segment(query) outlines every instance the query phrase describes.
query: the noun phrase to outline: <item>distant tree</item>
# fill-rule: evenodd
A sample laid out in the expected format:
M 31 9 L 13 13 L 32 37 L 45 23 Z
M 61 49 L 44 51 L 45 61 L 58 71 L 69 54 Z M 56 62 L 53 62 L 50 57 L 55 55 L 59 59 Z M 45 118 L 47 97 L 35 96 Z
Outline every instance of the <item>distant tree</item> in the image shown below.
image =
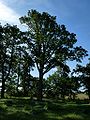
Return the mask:
M 86 64 L 86 66 L 77 65 L 76 68 L 75 70 L 74 68 L 74 72 L 78 74 L 79 74 L 79 78 L 81 79 L 81 84 L 82 82 L 85 86 L 86 87 L 89 98 L 90 100 L 90 60 L 89 63 Z
M 42 96 L 43 82 L 43 78 L 44 74 L 48 72 L 50 70 L 56 66 L 61 66 L 61 67 L 65 66 L 65 61 L 68 60 L 74 60 L 81 61 L 81 57 L 82 59 L 85 55 L 86 57 L 86 50 L 81 47 L 75 47 L 73 46 L 77 41 L 74 33 L 69 33 L 71 32 L 67 31 L 65 26 L 63 25 L 58 25 L 56 21 L 56 17 L 54 16 L 52 16 L 45 12 L 41 13 L 40 13 L 35 10 L 31 10 L 30 12 L 29 10 L 27 16 L 21 17 L 20 20 L 23 25 L 23 23 L 26 24 L 28 27 L 28 31 L 25 33 L 27 33 L 26 38 L 28 38 L 27 40 L 27 44 L 29 48 L 30 46 L 30 51 L 35 64 L 36 64 L 39 73 L 38 94 L 38 99 L 41 100 L 42 100 Z
M 70 76 L 69 79 L 68 83 L 67 81 L 68 89 L 68 93 L 69 99 L 71 99 L 75 100 L 75 98 L 78 93 L 81 86 L 79 79 L 79 78 L 74 76 Z
M 77 93 L 80 86 L 78 79 L 75 77 L 74 76 L 72 77 L 69 76 L 69 69 L 68 67 L 68 72 L 64 70 L 64 72 L 62 68 L 60 71 L 60 67 L 55 73 L 49 76 L 45 82 L 46 83 L 46 87 L 45 91 L 46 89 L 46 94 L 47 96 L 51 96 L 55 98 L 55 97 L 58 98 L 65 99 L 65 96 L 68 96 L 70 100 L 71 99 L 75 99 L 75 97 L 76 91 Z

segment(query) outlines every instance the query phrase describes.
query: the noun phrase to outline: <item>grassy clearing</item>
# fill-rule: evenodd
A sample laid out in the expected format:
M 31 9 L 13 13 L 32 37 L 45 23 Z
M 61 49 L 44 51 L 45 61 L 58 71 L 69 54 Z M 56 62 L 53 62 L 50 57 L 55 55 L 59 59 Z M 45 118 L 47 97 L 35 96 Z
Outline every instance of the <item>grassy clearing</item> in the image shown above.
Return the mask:
M 88 99 L 89 98 L 87 94 L 80 93 L 79 95 L 78 93 L 76 97 L 78 97 L 76 98 L 81 100 Z
M 58 101 L 48 100 L 41 102 L 36 101 L 32 101 L 28 99 L 2 99 L 4 100 L 0 100 L 0 120 L 90 120 L 90 104 L 77 104 L 73 102 L 66 102 Z

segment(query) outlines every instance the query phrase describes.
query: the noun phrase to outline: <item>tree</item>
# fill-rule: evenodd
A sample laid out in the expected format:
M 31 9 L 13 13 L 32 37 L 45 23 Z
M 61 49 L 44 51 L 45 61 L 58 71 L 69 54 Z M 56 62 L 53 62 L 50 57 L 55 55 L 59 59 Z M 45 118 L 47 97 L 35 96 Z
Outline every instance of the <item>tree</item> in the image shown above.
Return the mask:
M 86 87 L 89 98 L 90 101 L 90 60 L 89 63 L 86 64 L 86 66 L 77 65 L 76 68 L 75 70 L 74 68 L 74 72 L 78 74 L 79 74 L 79 78 L 81 79 L 81 84 L 82 82 L 85 86 Z
M 22 81 L 21 81 L 24 93 L 24 96 L 28 96 L 28 93 L 30 89 L 30 82 L 32 81 L 32 77 L 30 73 L 30 72 L 32 68 L 33 66 L 34 68 L 34 64 L 31 57 L 27 51 L 25 49 L 23 52 L 23 57 L 22 70 L 22 74 L 21 72 L 22 76 L 21 79 L 22 77 Z
M 69 68 L 67 65 L 68 70 L 67 68 L 67 71 L 66 71 L 61 68 L 61 69 L 58 67 L 57 71 L 48 77 L 46 81 L 45 79 L 46 88 L 45 86 L 46 94 L 48 96 L 52 96 L 54 99 L 54 97 L 62 99 L 65 99 L 65 96 L 68 96 L 69 99 L 75 99 L 75 97 L 76 91 L 77 93 L 80 86 L 79 82 L 77 78 L 78 77 L 70 76 L 69 77 L 69 72 L 70 72 Z
M 75 47 L 73 46 L 77 41 L 74 33 L 69 33 L 71 32 L 67 31 L 65 26 L 63 25 L 58 25 L 56 21 L 56 17 L 54 16 L 52 16 L 45 12 L 41 13 L 40 13 L 35 10 L 31 10 L 30 12 L 29 10 L 27 16 L 21 17 L 20 20 L 23 25 L 23 23 L 26 24 L 28 27 L 28 31 L 26 32 L 27 44 L 29 48 L 30 46 L 30 51 L 35 64 L 36 64 L 39 73 L 38 94 L 38 99 L 41 100 L 42 100 L 42 96 L 43 82 L 43 78 L 44 74 L 48 72 L 50 70 L 56 66 L 66 67 L 65 66 L 66 59 L 67 60 L 75 60 L 80 61 L 86 54 L 86 50 L 81 47 Z
M 3 26 L 0 26 L 0 47 L 1 45 L 0 50 L 0 73 L 2 85 L 1 94 L 1 98 L 4 98 L 5 84 L 6 81 L 11 73 L 11 69 L 14 67 L 12 67 L 14 62 L 14 53 L 16 45 L 20 44 L 18 43 L 20 39 L 19 40 L 20 36 L 20 32 L 19 28 L 16 27 L 18 26 L 12 26 L 8 24 L 7 24 Z

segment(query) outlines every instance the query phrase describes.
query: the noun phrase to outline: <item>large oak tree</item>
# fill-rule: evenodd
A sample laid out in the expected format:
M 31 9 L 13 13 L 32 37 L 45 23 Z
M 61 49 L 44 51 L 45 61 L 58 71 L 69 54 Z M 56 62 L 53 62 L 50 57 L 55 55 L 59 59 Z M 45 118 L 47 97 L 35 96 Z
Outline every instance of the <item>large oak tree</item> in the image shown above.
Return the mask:
M 30 49 L 30 51 L 32 55 L 32 57 L 37 67 L 39 74 L 38 91 L 38 99 L 41 100 L 42 100 L 42 96 L 43 82 L 43 78 L 44 74 L 48 72 L 50 70 L 56 66 L 65 67 L 65 64 L 66 60 L 74 60 L 81 61 L 81 57 L 82 59 L 86 54 L 86 50 L 81 47 L 75 47 L 73 46 L 77 41 L 74 33 L 70 33 L 66 28 L 64 25 L 59 25 L 56 21 L 56 17 L 54 16 L 52 16 L 45 12 L 41 13 L 35 10 L 31 10 L 30 12 L 29 10 L 27 15 L 20 18 L 20 20 L 22 24 L 26 24 L 28 27 L 28 31 L 26 32 L 26 36 L 27 44 Z

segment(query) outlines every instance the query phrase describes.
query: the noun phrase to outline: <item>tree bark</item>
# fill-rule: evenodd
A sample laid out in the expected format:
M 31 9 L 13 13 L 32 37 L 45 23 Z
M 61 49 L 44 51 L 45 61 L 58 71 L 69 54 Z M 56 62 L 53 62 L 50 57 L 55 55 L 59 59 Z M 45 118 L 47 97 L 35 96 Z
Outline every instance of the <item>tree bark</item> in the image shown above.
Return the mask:
M 90 87 L 88 87 L 88 95 L 90 101 Z
M 5 85 L 4 72 L 4 64 L 2 64 L 2 80 L 1 93 L 1 99 L 4 98 Z
M 4 97 L 5 85 L 5 81 L 6 80 L 2 79 L 2 84 L 1 95 L 1 99 L 5 98 Z
M 40 101 L 42 101 L 43 95 L 43 71 L 41 70 L 39 71 L 39 75 L 38 88 L 38 94 L 37 99 Z

